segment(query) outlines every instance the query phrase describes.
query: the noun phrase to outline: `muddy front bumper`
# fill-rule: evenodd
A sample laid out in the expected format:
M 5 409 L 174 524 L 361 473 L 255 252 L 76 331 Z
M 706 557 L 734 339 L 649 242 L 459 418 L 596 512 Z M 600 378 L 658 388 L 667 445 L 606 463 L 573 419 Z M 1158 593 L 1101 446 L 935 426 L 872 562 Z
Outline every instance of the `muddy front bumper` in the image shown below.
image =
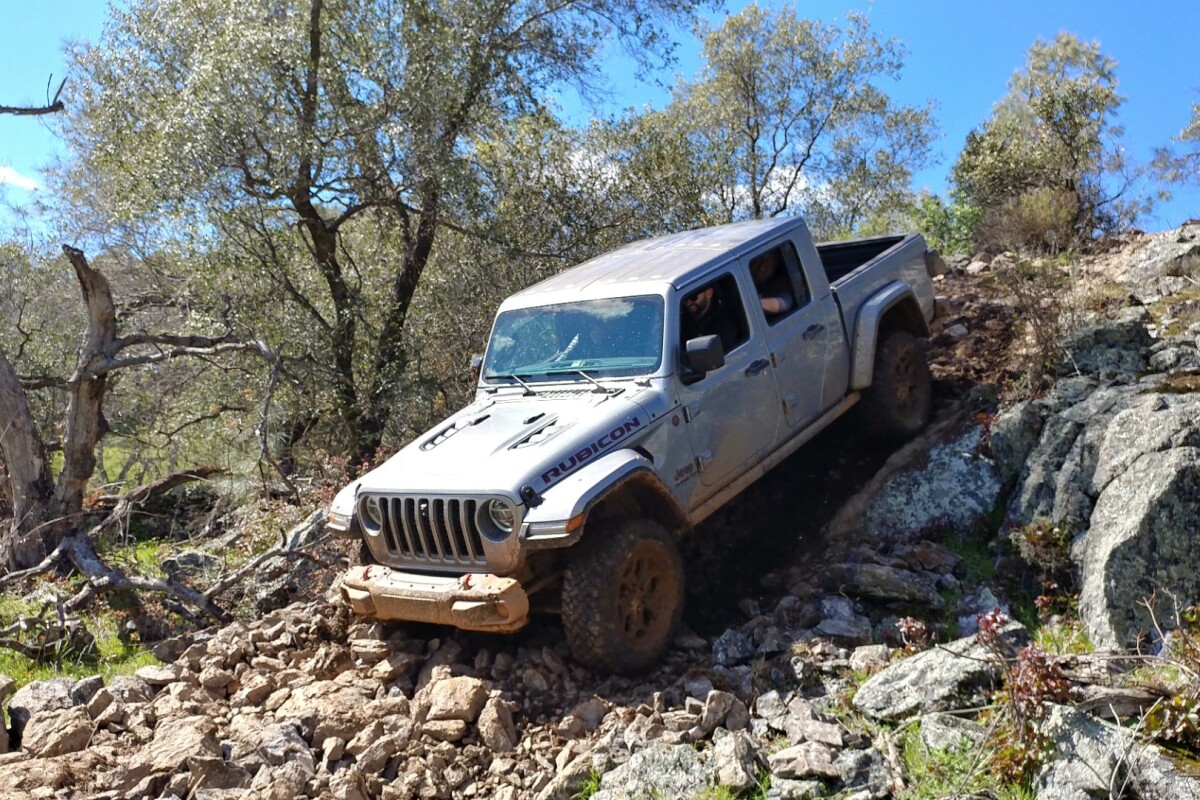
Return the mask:
M 446 624 L 467 630 L 506 633 L 521 629 L 528 621 L 529 599 L 518 580 L 488 574 L 472 573 L 460 576 L 441 576 L 406 573 L 379 565 L 353 567 L 346 573 L 341 589 L 342 594 L 356 614 L 382 620 L 396 620 Z

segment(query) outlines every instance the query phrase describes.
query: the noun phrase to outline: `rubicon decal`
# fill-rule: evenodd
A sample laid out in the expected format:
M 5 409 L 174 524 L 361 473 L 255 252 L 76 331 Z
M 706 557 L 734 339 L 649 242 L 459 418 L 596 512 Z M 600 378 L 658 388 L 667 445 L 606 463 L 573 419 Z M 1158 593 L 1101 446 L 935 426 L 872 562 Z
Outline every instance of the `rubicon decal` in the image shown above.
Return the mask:
M 592 442 L 541 474 L 542 483 L 547 486 L 557 479 L 564 477 L 592 458 L 600 454 L 635 431 L 642 427 L 642 420 L 636 416 L 618 425 Z

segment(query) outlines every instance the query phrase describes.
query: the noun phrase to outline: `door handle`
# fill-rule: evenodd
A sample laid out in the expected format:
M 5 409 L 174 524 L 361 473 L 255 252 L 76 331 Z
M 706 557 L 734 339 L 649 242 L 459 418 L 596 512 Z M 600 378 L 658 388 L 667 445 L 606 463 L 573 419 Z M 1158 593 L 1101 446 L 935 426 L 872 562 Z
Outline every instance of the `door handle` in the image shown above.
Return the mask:
M 822 324 L 812 324 L 803 333 L 802 338 L 806 340 L 811 340 L 817 336 L 825 330 L 825 326 Z
M 761 372 L 770 365 L 769 359 L 759 359 L 754 361 L 745 369 L 744 374 L 747 376 L 753 376 Z

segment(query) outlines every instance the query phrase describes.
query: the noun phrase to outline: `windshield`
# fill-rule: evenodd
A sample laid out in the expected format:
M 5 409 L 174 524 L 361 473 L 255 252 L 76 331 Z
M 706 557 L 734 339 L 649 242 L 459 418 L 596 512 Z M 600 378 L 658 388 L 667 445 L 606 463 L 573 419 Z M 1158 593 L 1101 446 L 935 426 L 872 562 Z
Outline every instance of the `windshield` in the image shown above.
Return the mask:
M 604 299 L 544 306 L 503 312 L 497 318 L 483 367 L 484 380 L 515 376 L 523 380 L 549 380 L 580 373 L 592 378 L 644 375 L 655 371 L 662 360 L 664 301 L 658 296 Z

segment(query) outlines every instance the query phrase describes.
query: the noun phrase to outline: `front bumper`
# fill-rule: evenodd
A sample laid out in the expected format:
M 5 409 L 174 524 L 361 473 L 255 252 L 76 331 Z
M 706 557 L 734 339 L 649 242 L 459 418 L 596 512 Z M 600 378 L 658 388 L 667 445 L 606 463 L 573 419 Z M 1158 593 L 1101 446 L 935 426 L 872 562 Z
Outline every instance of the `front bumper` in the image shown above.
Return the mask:
M 446 624 L 467 630 L 506 633 L 517 631 L 528 622 L 529 598 L 518 581 L 489 574 L 471 573 L 460 576 L 438 576 L 407 573 L 379 565 L 353 567 L 346 573 L 341 589 L 342 594 L 356 614 L 382 620 L 396 620 Z

